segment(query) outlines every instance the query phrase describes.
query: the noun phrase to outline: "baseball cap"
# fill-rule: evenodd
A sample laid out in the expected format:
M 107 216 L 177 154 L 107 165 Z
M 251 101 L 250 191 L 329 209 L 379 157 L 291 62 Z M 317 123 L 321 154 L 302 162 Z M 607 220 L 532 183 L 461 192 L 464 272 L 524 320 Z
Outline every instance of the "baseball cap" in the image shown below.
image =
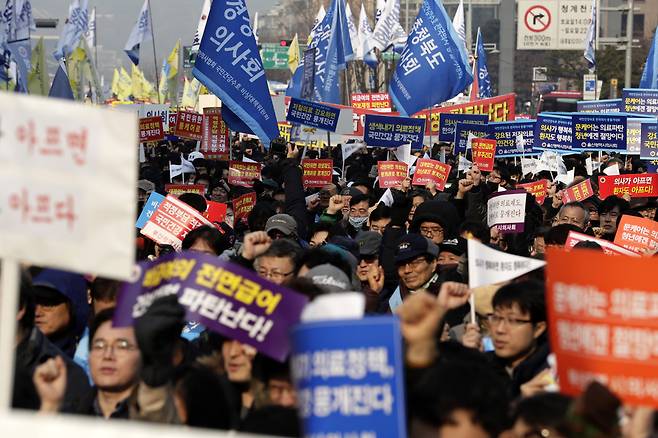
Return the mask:
M 372 231 L 364 231 L 357 234 L 356 239 L 358 246 L 360 256 L 369 256 L 378 254 L 381 244 L 382 240 L 382 236 L 380 233 Z
M 303 276 L 310 279 L 315 285 L 320 287 L 327 292 L 344 292 L 350 290 L 350 281 L 346 274 L 338 268 L 330 264 L 322 264 L 311 269 Z
M 353 187 L 346 187 L 340 192 L 341 196 L 349 196 L 354 197 L 362 194 L 362 192 L 357 189 Z
M 297 226 L 296 222 L 293 217 L 287 214 L 276 214 L 268 219 L 266 223 L 265 230 L 268 233 L 273 230 L 277 230 L 283 233 L 284 235 L 289 236 L 297 233 Z
M 418 234 L 410 233 L 403 237 L 398 244 L 395 257 L 395 263 L 398 264 L 415 258 L 422 255 L 429 255 L 435 258 L 438 256 L 438 246 L 428 239 Z
M 444 240 L 439 246 L 439 253 L 444 252 L 448 252 L 453 254 L 457 256 L 461 256 L 466 253 L 467 244 L 465 239 L 459 237 L 452 239 L 448 240 Z
M 148 193 L 153 192 L 155 189 L 155 185 L 154 183 L 150 181 L 145 179 L 140 179 L 142 180 L 139 180 L 137 185 L 138 189 L 140 189 Z

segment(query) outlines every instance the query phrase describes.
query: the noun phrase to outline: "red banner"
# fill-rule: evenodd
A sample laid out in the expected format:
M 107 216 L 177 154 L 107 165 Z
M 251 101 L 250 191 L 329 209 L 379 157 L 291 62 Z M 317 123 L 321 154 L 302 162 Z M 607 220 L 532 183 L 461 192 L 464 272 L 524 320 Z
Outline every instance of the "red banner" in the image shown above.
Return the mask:
M 151 142 L 160 141 L 164 139 L 164 131 L 163 127 L 162 118 L 158 116 L 154 117 L 151 117 L 139 119 L 139 134 L 140 142 Z
M 225 203 L 221 203 L 213 201 L 207 201 L 207 207 L 206 211 L 204 215 L 209 221 L 213 222 L 224 222 L 225 216 L 226 216 L 227 206 Z
M 549 182 L 545 179 L 533 182 L 522 184 L 517 184 L 516 188 L 522 188 L 534 196 L 536 200 L 539 205 L 543 205 L 544 202 L 547 195 L 548 183 Z
M 236 161 L 230 161 L 229 170 L 228 183 L 232 185 L 247 187 L 253 187 L 253 180 L 261 180 L 261 163 L 251 163 Z
M 591 180 L 587 178 L 587 180 L 568 188 L 564 190 L 562 199 L 563 205 L 571 202 L 580 202 L 594 195 L 594 192 L 591 184 Z
M 230 149 L 229 131 L 227 126 L 223 121 L 221 115 L 221 108 L 204 108 L 203 121 L 202 139 L 200 151 L 203 153 L 205 158 L 224 161 L 228 161 L 230 156 Z
M 378 165 L 379 188 L 389 188 L 399 186 L 403 180 L 408 176 L 408 167 L 406 163 L 395 161 L 379 161 Z
M 658 197 L 658 174 L 622 174 L 624 175 L 603 176 L 599 176 L 599 196 L 602 200 L 611 195 L 615 195 L 621 197 L 627 192 L 632 198 L 639 197 Z
M 168 129 L 167 133 L 173 135 L 174 133 L 178 118 L 178 113 L 173 111 L 170 111 L 168 115 Z
M 623 215 L 616 232 L 614 243 L 636 253 L 640 253 L 644 250 L 653 250 L 658 248 L 658 222 L 648 219 L 626 215 Z
M 622 400 L 624 404 L 658 407 L 658 310 L 658 295 L 653 277 L 646 273 L 655 272 L 658 263 L 654 258 L 634 257 L 614 257 L 588 250 L 566 252 L 553 248 L 547 248 L 547 287 L 546 292 L 550 341 L 551 349 L 556 355 L 560 392 L 577 397 L 592 380 L 601 381 Z
M 368 109 L 380 112 L 386 112 L 388 113 L 392 111 L 392 106 L 390 97 L 388 93 L 353 93 L 351 96 L 351 107 L 359 109 Z
M 331 159 L 302 159 L 303 179 L 303 186 L 306 188 L 310 188 L 323 187 L 328 184 L 332 184 L 333 162 Z
M 435 183 L 438 191 L 443 191 L 451 170 L 451 166 L 436 160 L 428 159 L 418 159 L 416 162 L 416 169 L 413 177 L 412 184 L 415 185 L 425 186 L 429 183 Z
M 496 139 L 474 138 L 471 143 L 472 155 L 472 163 L 482 171 L 489 172 L 493 171 L 496 146 Z
M 182 241 L 188 232 L 202 225 L 213 225 L 207 220 L 200 213 L 190 206 L 180 201 L 174 196 L 168 195 L 152 215 L 142 230 L 141 233 L 161 245 L 171 245 L 177 250 L 181 249 Z
M 174 132 L 177 137 L 186 138 L 194 140 L 202 140 L 203 115 L 197 113 L 184 111 L 180 111 L 178 114 L 175 126 L 175 130 Z
M 596 238 L 592 236 L 572 231 L 570 231 L 565 244 L 565 249 L 571 250 L 577 243 L 584 241 L 591 241 L 599 244 L 602 248 L 604 253 L 608 255 L 621 255 L 638 256 L 637 254 L 625 248 L 603 239 Z
M 256 202 L 256 192 L 251 192 L 235 198 L 232 202 L 234 218 L 234 223 L 237 224 L 237 222 L 243 219 L 246 219 L 249 214 L 252 210 Z
M 165 184 L 165 191 L 170 195 L 177 197 L 184 193 L 195 193 L 203 196 L 205 193 L 205 186 L 200 184 L 196 185 L 176 184 Z

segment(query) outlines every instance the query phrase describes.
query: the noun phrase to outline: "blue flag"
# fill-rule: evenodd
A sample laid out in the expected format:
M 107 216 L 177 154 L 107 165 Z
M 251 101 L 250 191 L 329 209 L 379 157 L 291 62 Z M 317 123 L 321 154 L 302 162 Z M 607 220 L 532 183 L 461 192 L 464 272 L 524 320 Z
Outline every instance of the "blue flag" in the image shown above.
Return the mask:
M 74 96 L 70 84 L 69 79 L 63 64 L 60 64 L 53 80 L 48 96 L 51 97 L 61 98 L 70 100 L 74 100 Z
M 250 23 L 249 13 L 243 0 L 235 0 L 229 3 L 220 1 L 213 1 L 193 71 L 194 76 L 222 101 L 222 114 L 230 128 L 238 131 L 247 128 L 266 145 L 280 135 L 261 59 Z
M 30 39 L 26 40 L 16 41 L 7 43 L 7 48 L 11 54 L 11 58 L 16 64 L 17 69 L 16 76 L 16 86 L 15 91 L 23 93 L 28 93 L 28 75 L 31 68 L 31 50 Z
M 69 8 L 69 15 L 66 21 L 59 39 L 56 50 L 52 54 L 58 62 L 64 57 L 68 56 L 73 50 L 78 43 L 81 37 L 88 29 L 88 0 L 73 0 Z
M 593 70 L 596 66 L 595 51 L 595 45 L 597 29 L 597 0 L 592 0 L 592 11 L 591 20 L 585 40 L 586 46 L 583 55 L 588 62 L 589 68 Z
M 641 79 L 639 88 L 646 89 L 658 89 L 658 52 L 658 32 L 658 28 L 657 28 L 645 65 Z
M 124 50 L 128 56 L 135 65 L 139 65 L 139 56 L 140 44 L 151 37 L 151 21 L 149 11 L 149 0 L 145 0 L 137 20 L 125 45 Z
M 478 76 L 478 93 L 480 98 L 488 98 L 492 97 L 491 79 L 488 70 L 486 53 L 484 48 L 484 44 L 482 40 L 480 29 L 478 27 L 476 52 L 477 54 L 477 67 L 476 71 Z
M 423 109 L 443 102 L 462 92 L 473 80 L 464 46 L 444 8 L 438 0 L 425 0 L 408 37 L 407 43 L 390 84 L 389 93 L 399 112 L 404 116 L 411 115 Z

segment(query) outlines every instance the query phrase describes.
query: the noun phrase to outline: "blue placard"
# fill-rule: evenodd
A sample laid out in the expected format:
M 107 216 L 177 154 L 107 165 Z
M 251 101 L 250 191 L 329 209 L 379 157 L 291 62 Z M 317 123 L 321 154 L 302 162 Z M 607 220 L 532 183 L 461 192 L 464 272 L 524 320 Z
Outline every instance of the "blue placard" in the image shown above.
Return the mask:
M 441 113 L 439 123 L 439 136 L 438 134 L 439 141 L 448 142 L 454 141 L 456 123 L 460 122 L 465 124 L 486 125 L 488 121 L 488 115 L 470 114 L 446 113 Z
M 313 127 L 327 131 L 335 132 L 340 114 L 340 109 L 331 106 L 300 99 L 291 98 L 286 119 L 287 121 Z
M 454 154 L 466 153 L 469 133 L 476 137 L 485 137 L 489 134 L 488 125 L 481 125 L 464 122 L 458 122 L 455 124 L 454 147 Z
M 572 145 L 573 139 L 572 130 L 571 117 L 564 116 L 546 115 L 540 114 L 537 118 L 534 134 L 534 142 L 533 149 L 536 150 L 562 152 L 560 153 L 572 152 Z
M 658 124 L 654 122 L 652 123 L 641 123 L 641 139 L 640 158 L 644 160 L 658 160 Z
M 309 437 L 323 436 L 354 437 L 406 437 L 405 401 L 401 339 L 398 318 L 390 316 L 379 317 L 368 317 L 358 320 L 317 322 L 301 324 L 292 330 L 292 344 L 291 369 L 297 390 L 299 414 L 304 425 L 304 436 Z
M 615 151 L 620 152 L 626 150 L 627 128 L 627 116 L 604 114 L 593 114 L 575 114 L 572 116 L 573 134 L 573 150 L 578 151 Z
M 425 127 L 425 119 L 366 114 L 364 126 L 364 141 L 368 146 L 397 147 L 403 144 L 411 143 L 412 148 L 421 148 L 423 144 L 423 138 Z
M 138 218 L 136 222 L 136 228 L 142 229 L 159 206 L 166 197 L 156 192 L 152 192 L 149 197 L 145 204 L 143 209 Z
M 583 101 L 577 101 L 577 112 L 593 113 L 609 113 L 620 112 L 624 111 L 622 99 L 609 99 L 605 100 Z
M 622 93 L 622 97 L 624 106 L 624 111 L 629 113 L 652 114 L 658 114 L 658 90 L 654 89 L 635 89 L 625 88 Z
M 506 122 L 489 123 L 489 138 L 496 139 L 496 158 L 511 157 L 533 154 L 533 150 L 535 126 L 536 121 L 531 118 L 526 120 L 522 120 Z M 517 138 L 520 134 L 524 140 L 524 151 L 519 150 L 517 146 Z
M 645 163 L 647 167 L 647 173 L 658 173 L 658 160 L 651 160 L 649 161 L 645 161 Z

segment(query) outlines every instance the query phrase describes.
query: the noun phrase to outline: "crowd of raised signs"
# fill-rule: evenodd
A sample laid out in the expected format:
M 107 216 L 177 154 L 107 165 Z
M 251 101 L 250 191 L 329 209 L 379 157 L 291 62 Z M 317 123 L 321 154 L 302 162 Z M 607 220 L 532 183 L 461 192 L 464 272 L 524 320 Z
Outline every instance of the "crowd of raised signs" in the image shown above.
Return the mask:
M 140 266 L 132 284 L 49 269 L 26 269 L 21 281 L 13 404 L 15 408 L 243 431 L 272 436 L 346 437 L 647 437 L 656 435 L 654 409 L 631 404 L 633 383 L 624 392 L 590 378 L 597 368 L 571 373 L 567 383 L 552 346 L 559 338 L 561 350 L 593 354 L 609 336 L 576 324 L 550 327 L 546 275 L 545 254 L 552 246 L 587 255 L 583 265 L 571 268 L 594 275 L 606 266 L 598 260 L 619 260 L 614 275 L 624 277 L 626 259 L 652 256 L 658 248 L 658 225 L 655 221 L 658 182 L 643 161 L 624 155 L 597 154 L 545 155 L 539 160 L 510 158 L 493 160 L 484 143 L 482 156 L 455 156 L 445 143 L 416 150 L 370 148 L 356 143 L 312 150 L 276 140 L 267 150 L 256 140 L 233 137 L 231 161 L 210 160 L 195 150 L 195 142 L 163 142 L 146 148 L 140 167 L 136 251 Z M 601 293 L 574 287 L 565 280 L 552 288 L 555 311 L 579 309 L 595 319 Z M 397 160 L 413 169 L 429 169 L 423 180 L 389 166 L 378 173 L 377 162 Z M 651 333 L 628 341 L 631 359 L 638 359 L 639 343 L 656 349 Z M 658 314 L 658 301 L 650 296 L 627 311 Z M 648 383 L 642 399 L 658 399 Z M 485 164 L 491 158 L 491 170 L 483 171 L 469 161 Z M 651 351 L 645 360 L 657 360 Z

